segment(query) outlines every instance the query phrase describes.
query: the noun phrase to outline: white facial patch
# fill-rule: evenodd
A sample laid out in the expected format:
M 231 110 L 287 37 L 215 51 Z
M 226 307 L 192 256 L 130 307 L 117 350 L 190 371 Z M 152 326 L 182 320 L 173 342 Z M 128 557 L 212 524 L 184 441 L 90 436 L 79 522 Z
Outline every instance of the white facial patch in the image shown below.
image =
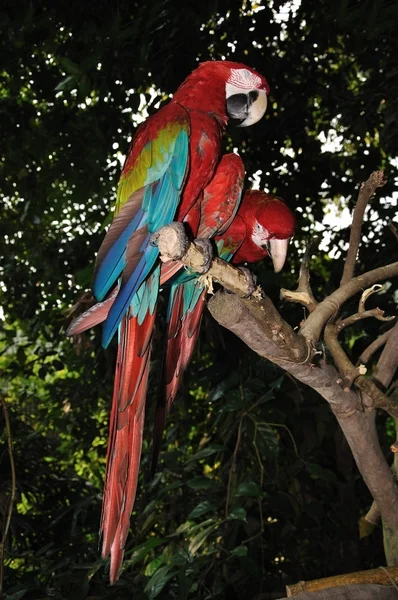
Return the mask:
M 252 234 L 252 240 L 256 245 L 260 247 L 263 246 L 270 236 L 270 232 L 266 229 L 256 220 L 253 227 Z
M 260 77 L 247 69 L 231 69 L 231 73 L 229 78 L 227 82 L 227 87 L 229 84 L 237 89 L 236 93 L 240 93 L 244 90 L 251 90 L 258 89 L 262 86 L 262 81 Z

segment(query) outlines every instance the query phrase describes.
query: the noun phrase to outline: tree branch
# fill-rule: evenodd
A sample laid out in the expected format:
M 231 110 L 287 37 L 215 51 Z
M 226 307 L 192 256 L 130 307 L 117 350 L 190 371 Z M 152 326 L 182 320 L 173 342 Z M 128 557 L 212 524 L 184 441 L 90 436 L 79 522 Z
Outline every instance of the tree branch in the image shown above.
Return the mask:
M 286 586 L 286 589 L 289 597 L 294 596 L 303 592 L 314 592 L 325 589 L 328 589 L 330 593 L 334 590 L 336 586 L 349 586 L 353 584 L 359 585 L 370 584 L 375 584 L 387 586 L 398 580 L 398 567 L 391 567 L 387 569 L 383 568 L 374 569 L 352 573 L 348 573 L 320 579 L 304 582 L 304 581 Z M 362 596 L 355 596 L 351 598 L 362 598 Z M 394 591 L 396 597 L 396 590 Z
M 385 185 L 384 174 L 382 171 L 375 171 L 370 176 L 367 181 L 361 184 L 356 204 L 354 210 L 348 250 L 340 286 L 342 286 L 349 282 L 353 277 L 357 255 L 361 240 L 361 233 L 365 209 L 369 201 L 374 194 L 377 188 Z
M 318 238 L 314 238 L 308 245 L 302 258 L 297 289 L 293 291 L 282 288 L 280 292 L 280 296 L 282 300 L 286 300 L 293 303 L 298 303 L 306 307 L 310 313 L 314 311 L 317 305 L 317 302 L 314 297 L 310 283 L 310 278 L 309 263 L 314 245 L 318 243 Z
M 361 402 L 358 406 L 358 410 L 373 410 L 376 408 L 382 408 L 387 411 L 393 416 L 398 416 L 398 405 L 381 391 L 374 382 L 363 376 L 366 372 L 366 368 L 361 365 L 355 367 L 341 346 L 337 339 L 338 331 L 336 324 L 330 324 L 325 327 L 324 338 L 327 346 L 342 377 L 338 381 L 344 391 L 348 391 L 354 383 L 363 393 L 361 398 Z
M 215 319 L 222 325 L 237 335 L 246 344 L 258 354 L 277 364 L 300 381 L 308 385 L 319 393 L 330 405 L 339 423 L 350 446 L 360 472 L 372 495 L 379 507 L 383 518 L 394 530 L 398 531 L 398 491 L 380 447 L 374 420 L 374 412 L 361 412 L 356 409 L 359 404 L 359 397 L 353 390 L 343 391 L 338 382 L 339 376 L 335 368 L 324 363 L 318 367 L 308 363 L 305 359 L 305 351 L 307 347 L 300 335 L 296 335 L 282 319 L 269 299 L 267 297 L 267 308 L 262 304 L 265 300 L 242 299 L 224 292 L 219 292 L 208 302 L 208 308 Z M 274 326 L 272 310 L 278 315 L 278 326 Z M 290 336 L 285 338 L 285 331 L 290 331 Z
M 398 262 L 356 278 L 338 290 L 315 308 L 314 312 L 309 315 L 310 327 L 305 328 L 308 338 L 296 334 L 288 323 L 283 320 L 271 301 L 258 290 L 255 298 L 243 299 L 223 291 L 217 292 L 208 303 L 209 310 L 216 320 L 235 334 L 258 354 L 277 364 L 297 379 L 317 391 L 330 405 L 344 433 L 363 478 L 379 508 L 383 518 L 392 530 L 398 531 L 398 491 L 379 445 L 374 419 L 375 412 L 360 412 L 357 408 L 360 403 L 358 395 L 354 390 L 343 391 L 338 382 L 339 376 L 335 368 L 323 362 L 318 367 L 311 363 L 314 352 L 312 342 L 318 339 L 317 330 L 322 331 L 323 325 L 339 304 L 376 282 L 398 274 Z M 241 295 L 247 294 L 248 288 L 246 278 L 239 269 L 225 263 L 219 259 L 215 259 L 207 274 Z M 202 251 L 193 244 L 189 244 L 188 251 L 177 259 L 194 270 L 199 269 L 203 261 Z M 159 248 L 161 248 L 161 238 L 168 235 L 166 227 L 158 232 Z M 165 258 L 170 260 L 170 252 Z
M 157 245 L 161 254 L 161 259 L 165 262 L 177 260 L 182 265 L 197 273 L 201 273 L 204 260 L 204 254 L 202 248 L 193 242 L 190 242 L 181 228 L 175 227 L 178 223 L 172 223 L 159 229 L 156 233 L 156 239 L 153 243 Z M 222 284 L 224 288 L 241 297 L 247 297 L 251 292 L 251 284 L 244 272 L 219 258 L 215 257 L 212 261 L 210 269 L 206 273 L 202 281 L 211 289 L 212 279 Z M 254 294 L 260 297 L 262 292 L 260 286 Z
M 375 340 L 363 351 L 358 360 L 358 362 L 366 365 L 374 354 L 382 347 L 383 347 L 389 338 L 392 332 L 392 328 L 381 335 Z
M 389 265 L 378 268 L 356 277 L 336 290 L 317 305 L 314 311 L 310 314 L 300 330 L 301 335 L 305 337 L 310 344 L 316 345 L 324 327 L 329 320 L 334 316 L 345 302 L 358 293 L 362 292 L 367 288 L 377 282 L 387 280 L 390 278 L 398 275 L 398 261 Z
M 390 331 L 386 344 L 375 369 L 373 376 L 374 380 L 381 384 L 385 390 L 390 386 L 392 380 L 396 372 L 398 364 L 398 322 Z
M 316 591 L 297 593 L 289 593 L 287 597 L 281 598 L 278 600 L 286 600 L 293 595 L 298 600 L 396 600 L 397 596 L 397 591 L 390 585 L 364 584 L 350 584 Z

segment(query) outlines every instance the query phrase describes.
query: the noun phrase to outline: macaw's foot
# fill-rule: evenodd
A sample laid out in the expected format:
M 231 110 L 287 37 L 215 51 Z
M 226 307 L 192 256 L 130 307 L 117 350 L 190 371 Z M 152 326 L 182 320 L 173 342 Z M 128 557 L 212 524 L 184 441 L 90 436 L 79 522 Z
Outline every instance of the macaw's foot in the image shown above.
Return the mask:
M 207 272 L 210 268 L 212 263 L 213 257 L 213 248 L 212 244 L 210 240 L 206 238 L 198 238 L 194 240 L 195 245 L 201 248 L 203 253 L 203 262 L 200 270 L 195 269 L 197 273 L 203 274 Z
M 189 243 L 183 223 L 173 222 L 162 227 L 151 235 L 150 244 L 158 247 L 160 252 L 162 261 L 179 260 L 184 256 L 188 248 Z
M 247 282 L 248 289 L 248 293 L 244 296 L 242 297 L 246 298 L 250 297 L 255 291 L 257 287 L 257 278 L 250 270 L 245 267 L 241 266 L 237 268 L 245 275 Z

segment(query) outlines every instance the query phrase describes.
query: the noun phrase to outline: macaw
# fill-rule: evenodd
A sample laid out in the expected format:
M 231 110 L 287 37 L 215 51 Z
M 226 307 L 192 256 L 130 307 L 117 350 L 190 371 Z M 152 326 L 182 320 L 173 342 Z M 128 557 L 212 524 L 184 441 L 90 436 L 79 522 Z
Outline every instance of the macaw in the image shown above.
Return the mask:
M 222 233 L 215 237 L 219 257 L 234 264 L 258 262 L 269 255 L 273 262 L 275 272 L 280 272 L 285 262 L 289 241 L 295 230 L 295 217 L 289 207 L 279 198 L 261 191 L 252 190 L 245 193 L 235 217 L 229 227 Z M 164 393 L 160 396 L 156 411 L 153 438 L 152 463 L 152 472 L 155 472 L 166 418 L 174 401 L 182 376 L 190 361 L 198 336 L 205 303 L 206 287 L 189 273 L 185 272 L 171 279 L 171 287 L 167 317 L 167 343 L 163 367 Z
M 104 301 L 107 313 L 103 324 L 102 345 L 106 348 L 118 329 L 118 350 L 112 403 L 103 506 L 100 529 L 102 536 L 102 557 L 111 555 L 110 576 L 111 584 L 117 579 L 122 562 L 131 513 L 135 497 L 140 459 L 151 342 L 160 282 L 160 263 L 158 248 L 151 243 L 153 232 L 173 221 L 184 221 L 191 235 L 196 237 L 201 217 L 201 203 L 205 200 L 204 191 L 215 176 L 221 153 L 221 138 L 229 118 L 239 121 L 240 126 L 252 125 L 262 117 L 266 109 L 269 87 L 264 77 L 243 64 L 227 61 L 202 62 L 180 86 L 169 103 L 142 124 L 135 135 L 118 184 L 115 216 L 97 255 L 94 273 L 93 294 L 100 303 Z M 79 317 L 66 333 L 73 335 L 78 333 L 81 322 Z M 99 312 L 94 310 L 91 315 L 97 323 Z M 116 281 L 119 287 L 107 297 Z

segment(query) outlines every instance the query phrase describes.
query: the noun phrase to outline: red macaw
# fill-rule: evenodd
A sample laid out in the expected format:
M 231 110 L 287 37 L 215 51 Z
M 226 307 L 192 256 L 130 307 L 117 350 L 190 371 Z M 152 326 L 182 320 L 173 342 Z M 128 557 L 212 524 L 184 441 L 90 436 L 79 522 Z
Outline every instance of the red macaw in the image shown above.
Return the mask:
M 205 189 L 215 176 L 221 153 L 221 138 L 229 117 L 239 120 L 241 126 L 253 125 L 264 115 L 267 103 L 268 84 L 262 76 L 244 65 L 228 61 L 214 61 L 201 64 L 180 86 L 169 103 L 142 124 L 134 137 L 118 186 L 115 216 L 98 253 L 94 273 L 93 294 L 99 302 L 105 301 L 107 312 L 103 327 L 102 344 L 106 348 L 117 329 L 119 338 L 107 457 L 106 477 L 100 530 L 102 534 L 102 557 L 111 556 L 110 576 L 111 584 L 116 580 L 122 563 L 130 516 L 135 497 L 140 458 L 151 341 L 159 288 L 160 266 L 158 249 L 151 242 L 152 233 L 173 221 L 186 221 L 193 236 L 197 235 Z M 81 330 L 79 317 L 67 332 L 71 336 Z M 234 208 L 229 206 L 224 222 L 231 218 Z M 109 298 L 105 298 L 117 280 L 119 285 Z M 98 323 L 98 316 L 94 309 L 91 314 Z
M 235 264 L 258 262 L 268 256 L 272 257 L 275 272 L 279 272 L 283 267 L 286 258 L 289 241 L 295 230 L 295 215 L 281 199 L 261 191 L 252 190 L 245 193 L 236 215 L 229 227 L 222 234 L 215 236 L 218 252 L 220 257 Z M 163 370 L 165 390 L 158 403 L 155 419 L 153 442 L 152 472 L 156 467 L 165 420 L 174 400 L 180 384 L 182 376 L 190 361 L 199 332 L 205 302 L 206 288 L 202 283 L 186 272 L 173 279 L 171 288 L 167 318 L 168 324 L 166 349 Z

